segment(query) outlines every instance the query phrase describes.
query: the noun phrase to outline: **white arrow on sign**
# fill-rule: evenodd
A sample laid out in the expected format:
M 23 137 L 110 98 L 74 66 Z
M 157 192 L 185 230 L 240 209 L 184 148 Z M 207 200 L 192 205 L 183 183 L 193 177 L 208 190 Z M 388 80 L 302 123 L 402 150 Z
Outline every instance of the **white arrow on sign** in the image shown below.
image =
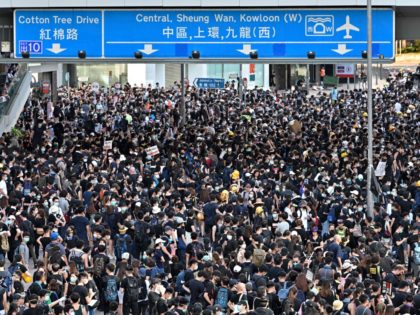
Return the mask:
M 252 49 L 250 44 L 244 44 L 242 49 L 240 49 L 236 50 L 242 53 L 243 54 L 248 55 L 252 52 L 257 50 L 253 49 Z
M 338 48 L 336 49 L 331 49 L 335 52 L 341 55 L 343 55 L 347 53 L 352 51 L 352 49 L 348 49 L 346 48 L 346 44 L 338 44 Z
M 52 43 L 52 48 L 48 48 L 47 50 L 53 53 L 58 54 L 66 50 L 66 48 L 61 48 L 61 47 L 60 43 L 54 43 L 53 45 Z
M 146 54 L 147 55 L 149 55 L 153 53 L 158 51 L 157 49 L 153 49 L 152 45 L 150 44 L 145 44 L 144 47 L 144 49 L 140 50 L 142 52 Z

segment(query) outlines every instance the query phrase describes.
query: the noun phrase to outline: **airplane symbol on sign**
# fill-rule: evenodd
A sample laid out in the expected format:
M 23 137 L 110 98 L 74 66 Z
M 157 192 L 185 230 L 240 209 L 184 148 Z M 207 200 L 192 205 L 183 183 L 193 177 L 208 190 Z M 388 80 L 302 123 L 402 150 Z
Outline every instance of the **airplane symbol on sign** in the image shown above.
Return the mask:
M 348 14 L 346 17 L 346 22 L 345 24 L 341 26 L 336 29 L 337 32 L 344 31 L 346 32 L 346 36 L 345 34 L 344 39 L 350 39 L 353 37 L 350 35 L 350 31 L 354 31 L 359 32 L 360 30 L 359 28 L 355 26 L 350 23 L 350 18 Z

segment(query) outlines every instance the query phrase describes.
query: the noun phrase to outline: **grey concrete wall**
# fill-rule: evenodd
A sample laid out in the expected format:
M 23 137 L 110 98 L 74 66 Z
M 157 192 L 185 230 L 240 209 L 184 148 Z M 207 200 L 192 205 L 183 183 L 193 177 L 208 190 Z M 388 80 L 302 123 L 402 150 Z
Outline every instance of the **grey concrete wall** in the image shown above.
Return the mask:
M 396 17 L 396 40 L 420 40 L 420 16 L 416 17 Z

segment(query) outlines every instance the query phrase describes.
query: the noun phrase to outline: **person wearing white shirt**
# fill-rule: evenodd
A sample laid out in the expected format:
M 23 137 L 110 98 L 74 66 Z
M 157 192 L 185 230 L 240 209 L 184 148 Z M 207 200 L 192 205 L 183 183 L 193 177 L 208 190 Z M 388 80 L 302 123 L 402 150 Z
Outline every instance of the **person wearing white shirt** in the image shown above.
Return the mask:
M 279 216 L 279 220 L 280 222 L 277 226 L 276 232 L 278 231 L 282 234 L 284 234 L 284 232 L 289 230 L 290 226 L 289 222 L 287 220 L 287 213 L 283 213 Z
M 6 181 L 7 179 L 7 174 L 5 173 L 3 173 L 1 178 L 0 185 L 0 207 L 4 208 L 8 206 L 8 193 Z
M 48 214 L 51 215 L 49 216 L 54 215 L 55 219 L 59 221 L 60 221 L 61 224 L 58 224 L 61 226 L 65 224 L 65 220 L 64 217 L 63 212 L 59 205 L 59 201 L 58 197 L 54 197 L 52 206 L 49 209 Z
M 6 181 L 7 180 L 7 176 L 8 175 L 4 174 L 3 173 L 2 178 L 0 182 L 0 193 L 1 197 L 6 196 L 4 197 L 8 197 L 8 193 Z

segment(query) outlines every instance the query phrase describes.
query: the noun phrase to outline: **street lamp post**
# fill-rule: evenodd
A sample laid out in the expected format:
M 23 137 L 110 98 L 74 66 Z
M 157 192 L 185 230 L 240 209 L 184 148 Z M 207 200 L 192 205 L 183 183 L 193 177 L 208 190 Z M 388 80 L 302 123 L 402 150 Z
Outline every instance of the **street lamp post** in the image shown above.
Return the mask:
M 367 216 L 373 217 L 373 195 L 371 191 L 371 187 L 373 172 L 373 124 L 373 106 L 372 101 L 373 103 L 372 86 L 372 0 L 367 0 L 367 54 L 367 85 L 368 91 L 367 95 L 368 129 L 368 157 L 367 180 Z

